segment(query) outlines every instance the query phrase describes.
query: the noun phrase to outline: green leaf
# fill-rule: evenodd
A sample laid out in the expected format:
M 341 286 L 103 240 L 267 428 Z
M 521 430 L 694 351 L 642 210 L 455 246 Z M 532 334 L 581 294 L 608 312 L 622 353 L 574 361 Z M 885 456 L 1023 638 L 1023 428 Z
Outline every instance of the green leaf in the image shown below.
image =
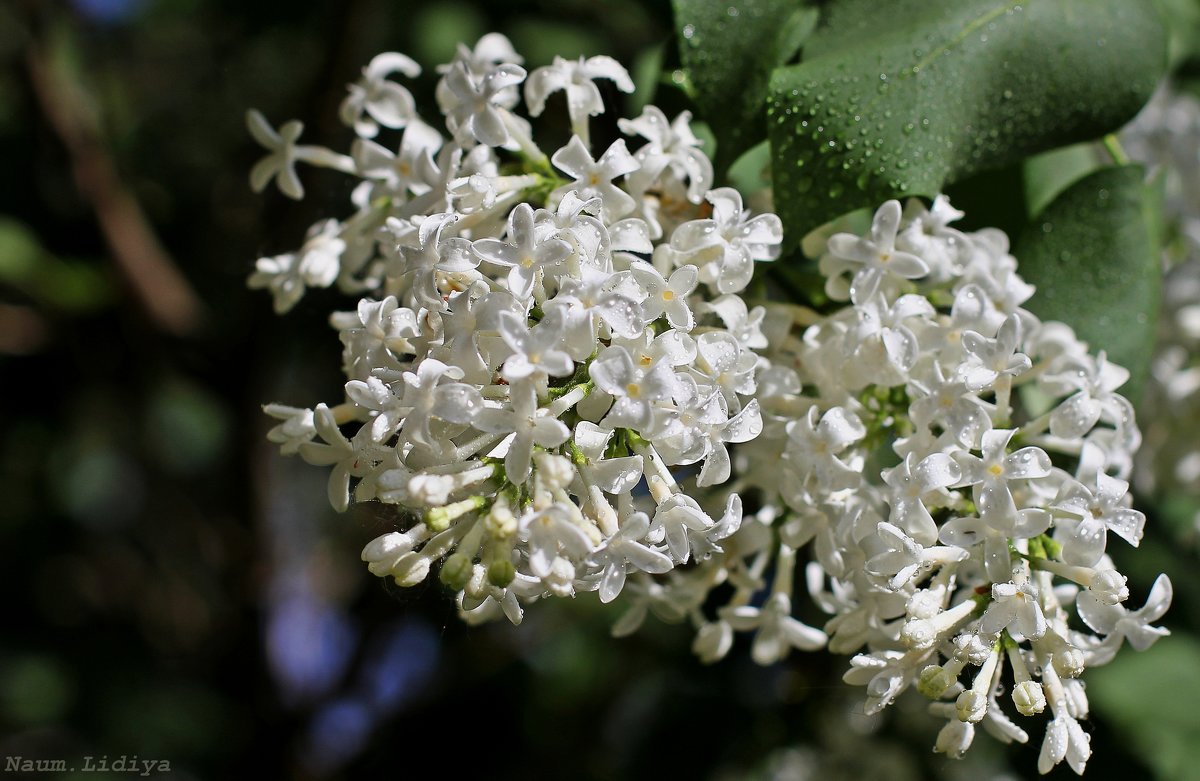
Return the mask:
M 18 290 L 36 302 L 49 308 L 66 312 L 89 312 L 107 304 L 112 298 L 112 287 L 108 278 L 92 264 L 76 261 L 67 261 L 51 255 L 41 244 L 34 232 L 22 223 L 6 215 L 0 215 L 0 284 Z
M 1084 143 L 1065 147 L 1041 154 L 1026 160 L 1023 165 L 1025 197 L 1031 218 L 1039 212 L 1072 183 L 1110 162 L 1109 156 L 1096 143 Z
M 875 0 L 833 0 L 825 24 L 812 35 L 801 64 L 776 69 L 769 86 L 768 129 L 772 145 L 776 204 L 792 244 L 812 228 L 848 211 L 906 195 L 931 196 L 974 173 L 1014 163 L 1031 154 L 1103 135 L 1127 121 L 1149 97 L 1165 66 L 1165 32 L 1152 0 L 901 0 L 882 9 Z
M 1200 781 L 1200 721 L 1196 717 L 1196 703 L 1200 698 L 1200 644 L 1195 637 L 1186 634 L 1162 639 L 1142 655 L 1124 648 L 1114 662 L 1107 666 L 1087 671 L 1088 698 L 1096 712 L 1119 729 L 1121 735 L 1128 737 L 1132 749 L 1154 769 L 1158 778 Z
M 1024 230 L 1013 247 L 1022 277 L 1038 288 L 1026 306 L 1044 320 L 1059 320 L 1071 325 L 1093 351 L 1105 350 L 1111 360 L 1131 370 L 1131 380 L 1121 392 L 1135 402 L 1148 372 L 1155 336 L 1161 291 L 1157 188 L 1144 183 L 1144 169 L 1139 165 L 1105 167 L 1077 181 L 1051 202 Z
M 814 28 L 818 15 L 817 9 L 805 7 L 801 0 L 673 0 L 681 60 L 691 86 L 691 95 L 703 119 L 710 123 L 718 139 L 715 166 L 719 176 L 743 152 L 766 137 L 765 108 L 764 104 L 771 71 L 791 58 Z

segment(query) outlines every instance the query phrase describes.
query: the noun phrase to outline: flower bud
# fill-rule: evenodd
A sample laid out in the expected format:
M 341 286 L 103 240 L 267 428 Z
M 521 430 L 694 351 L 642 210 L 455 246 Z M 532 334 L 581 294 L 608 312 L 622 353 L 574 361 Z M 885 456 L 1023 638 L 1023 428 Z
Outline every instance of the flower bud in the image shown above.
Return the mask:
M 699 630 L 692 645 L 692 650 L 704 664 L 710 664 L 721 660 L 729 651 L 733 642 L 733 633 L 731 625 L 722 619 L 714 622 L 704 624 Z
M 937 640 L 938 636 L 937 628 L 930 619 L 916 619 L 906 622 L 901 631 L 900 640 L 909 648 L 915 650 L 924 650 L 932 647 Z
M 918 678 L 917 689 L 923 695 L 931 699 L 938 699 L 955 683 L 955 677 L 947 669 L 939 665 L 929 665 L 922 670 Z
M 566 488 L 574 478 L 576 471 L 568 458 L 562 456 L 548 453 L 538 453 L 535 457 L 538 478 L 542 481 L 542 486 L 549 491 Z
M 908 601 L 906 611 L 909 617 L 915 619 L 930 619 L 942 612 L 945 595 L 945 590 L 941 588 L 935 589 L 923 589 L 916 591 Z
M 442 566 L 439 576 L 441 582 L 454 591 L 462 590 L 467 584 L 472 574 L 473 564 L 469 555 L 459 552 L 448 557 Z
M 961 692 L 956 701 L 956 714 L 959 721 L 974 723 L 981 721 L 986 714 L 988 706 L 988 701 L 986 696 L 972 689 Z
M 431 567 L 431 559 L 418 553 L 409 553 L 403 555 L 392 568 L 390 573 L 394 578 L 396 583 L 403 587 L 411 587 L 423 582 L 429 574 Z
M 1113 569 L 1097 570 L 1092 579 L 1089 590 L 1102 604 L 1115 605 L 1128 599 L 1129 591 L 1126 584 L 1127 580 L 1125 576 Z
M 488 566 L 487 575 L 488 581 L 493 585 L 499 588 L 505 588 L 509 586 L 515 578 L 516 572 L 515 568 L 511 561 L 504 559 L 496 559 Z
M 1057 651 L 1054 655 L 1052 662 L 1055 671 L 1064 678 L 1074 678 L 1079 676 L 1085 668 L 1085 661 L 1082 652 L 1071 646 L 1064 644 L 1064 647 Z
M 939 732 L 934 749 L 935 753 L 943 753 L 952 758 L 961 758 L 972 744 L 975 732 L 974 724 L 955 719 L 951 719 Z
M 1013 701 L 1017 709 L 1022 715 L 1031 716 L 1043 711 L 1046 705 L 1046 701 L 1042 687 L 1039 682 L 1032 680 L 1027 680 L 1016 685 L 1012 694 Z
M 501 497 L 494 504 L 484 519 L 485 529 L 489 536 L 495 540 L 501 540 L 509 538 L 517 532 L 518 522 L 507 501 Z

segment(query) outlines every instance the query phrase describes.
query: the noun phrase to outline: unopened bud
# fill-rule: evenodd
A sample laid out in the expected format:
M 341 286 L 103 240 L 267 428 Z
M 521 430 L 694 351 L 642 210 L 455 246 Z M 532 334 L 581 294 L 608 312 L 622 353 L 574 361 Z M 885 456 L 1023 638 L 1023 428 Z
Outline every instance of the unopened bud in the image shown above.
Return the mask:
M 1098 570 L 1093 576 L 1089 590 L 1102 604 L 1115 605 L 1128 599 L 1130 594 L 1127 585 L 1127 580 L 1125 576 L 1113 569 Z
M 507 588 L 515 578 L 516 572 L 515 567 L 512 562 L 506 559 L 495 559 L 489 566 L 487 572 L 488 581 L 493 585 L 499 588 Z
M 452 522 L 465 514 L 482 508 L 486 503 L 486 499 L 481 496 L 474 496 L 457 502 L 440 507 L 434 507 L 427 510 L 424 514 L 424 522 L 434 533 L 445 531 Z
M 951 719 L 939 732 L 934 749 L 935 753 L 943 753 L 952 758 L 961 758 L 970 747 L 973 741 L 975 729 L 973 724 L 955 719 Z
M 939 665 L 929 665 L 922 670 L 918 678 L 917 689 L 923 695 L 931 699 L 938 699 L 952 686 L 956 679 L 947 669 Z
M 710 664 L 718 661 L 725 657 L 733 644 L 733 633 L 731 625 L 723 620 L 704 624 L 698 631 L 692 646 L 693 651 L 703 663 Z
M 906 622 L 901 631 L 900 640 L 909 648 L 915 650 L 924 650 L 932 647 L 938 638 L 938 632 L 934 622 L 929 619 L 916 619 Z
M 454 591 L 462 590 L 467 585 L 472 573 L 473 564 L 470 556 L 459 552 L 448 557 L 442 566 L 439 576 L 441 582 Z
M 431 567 L 431 560 L 426 556 L 416 553 L 403 554 L 392 568 L 390 573 L 394 578 L 396 583 L 403 587 L 411 587 L 423 582 L 429 574 Z
M 1042 712 L 1047 704 L 1041 684 L 1033 679 L 1016 684 L 1012 694 L 1013 701 L 1017 709 L 1022 715 L 1031 716 Z
M 961 692 L 956 701 L 956 711 L 957 717 L 960 721 L 974 723 L 981 721 L 986 714 L 988 706 L 988 701 L 986 696 L 972 689 Z

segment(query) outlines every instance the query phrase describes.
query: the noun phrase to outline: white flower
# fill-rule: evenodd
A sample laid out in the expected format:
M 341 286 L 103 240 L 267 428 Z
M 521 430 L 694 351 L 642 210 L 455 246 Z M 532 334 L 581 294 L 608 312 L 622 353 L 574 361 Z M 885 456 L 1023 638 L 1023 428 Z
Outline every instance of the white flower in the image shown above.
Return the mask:
M 679 384 L 671 367 L 667 362 L 655 362 L 648 367 L 637 366 L 627 350 L 621 346 L 608 346 L 590 365 L 588 371 L 596 386 L 613 397 L 615 401 L 604 420 L 605 425 L 615 428 L 626 427 L 642 431 L 652 429 L 654 422 L 655 402 L 669 399 L 677 391 Z
M 791 616 L 791 600 L 786 593 L 776 592 L 769 597 L 762 608 L 747 606 L 734 607 L 721 612 L 721 617 L 736 631 L 757 630 L 751 648 L 751 655 L 754 661 L 761 665 L 770 665 L 785 658 L 793 648 L 801 650 L 815 650 L 824 646 L 828 638 L 822 631 L 806 625 Z
M 694 317 L 687 300 L 698 284 L 698 270 L 693 266 L 683 266 L 673 271 L 668 281 L 653 265 L 637 260 L 630 267 L 633 277 L 646 293 L 645 299 L 641 302 L 642 316 L 645 322 L 651 322 L 665 314 L 670 327 L 689 332 L 694 324 Z
M 532 385 L 526 383 L 513 386 L 511 396 L 512 410 L 487 408 L 479 411 L 474 422 L 475 427 L 485 432 L 514 433 L 505 456 L 506 479 L 517 486 L 525 481 L 530 472 L 534 446 L 547 447 L 559 447 L 570 437 L 570 430 L 546 410 L 538 407 L 536 393 Z
M 395 402 L 387 400 L 378 408 L 381 412 L 376 424 L 363 429 L 374 433 L 386 430 L 390 435 L 393 421 L 402 417 L 399 432 L 401 439 L 427 448 L 436 453 L 446 452 L 449 444 L 443 430 L 439 436 L 432 427 L 435 419 L 456 424 L 469 424 L 482 409 L 482 397 L 473 387 L 460 383 L 442 383 L 443 378 L 462 378 L 461 370 L 428 357 L 418 365 L 415 372 L 406 372 L 401 376 L 404 387 L 402 397 Z M 364 386 L 353 381 L 347 384 L 347 392 Z M 355 398 L 368 406 L 367 392 Z
M 1077 720 L 1066 713 L 1060 713 L 1049 723 L 1038 760 L 1038 772 L 1044 775 L 1065 758 L 1073 771 L 1080 775 L 1084 772 L 1086 763 L 1090 756 L 1090 736 L 1083 731 Z
M 591 542 L 567 509 L 555 502 L 545 509 L 527 514 L 521 518 L 519 534 L 521 540 L 528 543 L 530 569 L 536 577 L 545 578 L 551 576 L 554 565 L 559 558 L 560 551 L 570 559 L 582 560 L 588 556 L 592 549 Z
M 362 138 L 372 138 L 376 136 L 380 125 L 391 128 L 401 128 L 414 116 L 415 108 L 411 93 L 404 87 L 386 78 L 393 73 L 400 73 L 410 78 L 418 76 L 421 70 L 417 63 L 403 54 L 391 52 L 376 55 L 363 70 L 361 79 L 348 87 L 349 93 L 340 106 L 339 115 L 343 123 L 354 128 L 356 133 Z
M 488 70 L 482 77 L 475 77 L 462 62 L 457 62 L 444 76 L 445 91 L 439 90 L 439 98 L 444 98 L 443 109 L 447 115 L 447 124 L 457 141 L 464 146 L 470 146 L 472 141 L 492 147 L 504 146 L 510 142 L 510 131 L 506 121 L 512 116 L 505 104 L 511 104 L 509 94 L 526 78 L 526 70 L 514 64 L 504 64 Z
M 486 238 L 475 241 L 472 246 L 473 251 L 483 259 L 509 268 L 507 279 L 509 290 L 520 299 L 528 299 L 544 268 L 559 263 L 571 253 L 570 245 L 559 239 L 539 237 L 535 229 L 534 212 L 528 204 L 521 203 L 509 214 L 507 242 Z
M 412 122 L 405 130 L 398 153 L 394 153 L 371 140 L 359 139 L 353 144 L 351 153 L 357 170 L 367 181 L 354 191 L 354 202 L 361 208 L 370 206 L 377 198 L 384 197 L 405 201 L 409 193 L 418 194 L 429 192 L 438 181 L 439 173 L 432 156 L 442 144 L 442 139 L 436 130 L 419 122 Z
M 702 143 L 690 129 L 691 113 L 686 111 L 680 113 L 671 123 L 657 106 L 647 105 L 639 118 L 618 120 L 618 127 L 627 135 L 640 135 L 649 142 L 635 153 L 643 169 L 637 174 L 653 181 L 665 168 L 670 170 L 680 179 L 688 180 L 687 198 L 695 203 L 699 203 L 712 184 L 713 178 L 712 162 L 698 148 Z
M 679 226 L 671 236 L 670 245 L 685 261 L 700 268 L 700 281 L 722 293 L 732 293 L 744 289 L 753 272 L 753 262 L 757 260 L 773 260 L 779 255 L 782 238 L 782 222 L 773 214 L 764 214 L 751 217 L 743 208 L 742 197 L 735 189 L 726 187 L 712 190 L 705 197 L 713 206 L 711 219 L 692 221 Z
M 1047 631 L 1047 622 L 1038 601 L 1037 592 L 1028 584 L 1017 585 L 1011 582 L 1005 583 L 997 583 L 992 586 L 992 600 L 980 621 L 980 631 L 987 635 L 994 635 L 1005 629 L 1015 639 L 1038 639 Z
M 252 289 L 268 289 L 272 292 L 275 314 L 283 314 L 290 310 L 303 296 L 306 289 L 299 267 L 298 257 L 294 252 L 281 255 L 260 258 L 256 261 L 254 273 L 248 278 L 247 285 Z
M 364 477 L 382 457 L 383 453 L 370 437 L 370 428 L 364 427 L 349 441 L 340 431 L 333 413 L 327 406 L 321 404 L 314 409 L 314 426 L 323 443 L 309 442 L 299 445 L 300 454 L 309 464 L 333 466 L 328 483 L 328 497 L 331 505 L 340 512 L 344 512 L 349 506 L 349 486 L 351 477 Z
M 1078 392 L 1061 403 L 1051 415 L 1050 424 L 1051 433 L 1058 437 L 1075 438 L 1086 435 L 1107 411 L 1112 423 L 1119 423 L 1128 416 L 1128 402 L 1113 392 L 1129 380 L 1129 371 L 1108 361 L 1102 351 L 1095 361 L 1087 360 L 1084 366 L 1076 366 L 1074 373 L 1065 373 L 1047 378 L 1048 383 L 1057 380 L 1078 388 Z
M 959 482 L 962 471 L 949 456 L 943 453 L 934 453 L 919 462 L 911 452 L 900 465 L 882 473 L 883 481 L 893 489 L 889 498 L 892 522 L 906 531 L 921 545 L 932 545 L 938 538 L 937 528 L 922 500 L 927 494 Z
M 551 159 L 554 165 L 575 179 L 551 192 L 551 202 L 564 198 L 568 192 L 575 191 L 580 199 L 597 198 L 601 201 L 601 212 L 605 222 L 610 223 L 632 212 L 635 206 L 633 198 L 613 183 L 614 179 L 627 175 L 638 169 L 640 165 L 627 150 L 623 140 L 616 140 L 598 160 L 594 159 L 579 136 L 575 134 L 565 147 L 555 152 Z
M 1029 539 L 1045 532 L 1050 525 L 1051 517 L 1049 513 L 1034 508 L 1018 511 L 1015 522 L 1004 521 L 997 526 L 977 517 L 962 517 L 952 518 L 942 525 L 939 531 L 939 538 L 944 544 L 968 550 L 980 544 L 985 570 L 990 580 L 1003 582 L 1012 578 L 1012 564 L 1009 547 L 1009 539 Z
M 846 233 L 835 234 L 828 239 L 828 251 L 836 258 L 844 262 L 851 268 L 857 268 L 850 286 L 851 299 L 856 302 L 864 302 L 872 297 L 885 283 L 897 279 L 915 279 L 925 276 L 929 271 L 928 264 L 919 257 L 897 249 L 895 244 L 902 211 L 898 201 L 889 200 L 876 211 L 868 237 L 861 237 Z
M 718 316 L 728 332 L 734 336 L 745 350 L 760 350 L 767 347 L 769 343 L 762 331 L 762 323 L 767 310 L 762 306 L 757 306 L 751 311 L 741 297 L 733 294 L 719 296 L 711 302 L 701 302 L 697 308 L 697 312 L 712 312 Z
M 945 195 L 938 195 L 928 210 L 918 198 L 909 199 L 905 205 L 904 214 L 907 225 L 897 236 L 896 247 L 922 258 L 930 267 L 930 278 L 943 282 L 962 272 L 961 265 L 971 246 L 971 241 L 965 234 L 947 225 L 965 216 L 963 212 L 952 207 Z
M 313 411 L 309 409 L 301 409 L 278 404 L 268 404 L 263 407 L 264 412 L 282 422 L 271 429 L 267 435 L 268 440 L 281 446 L 281 453 L 287 455 L 298 453 L 300 445 L 312 440 L 316 433 Z
M 975 733 L 975 728 L 973 723 L 961 720 L 956 717 L 948 720 L 938 734 L 934 749 L 935 753 L 943 753 L 953 758 L 961 758 L 970 747 L 973 741 Z
M 1094 566 L 1103 555 L 1107 544 L 1107 533 L 1109 529 L 1136 547 L 1141 539 L 1145 522 L 1145 515 L 1124 505 L 1129 486 L 1126 482 L 1099 472 L 1093 489 L 1073 480 L 1066 483 L 1051 508 L 1068 516 L 1057 524 L 1055 539 L 1063 545 L 1062 557 L 1067 563 L 1084 566 Z
M 297 200 L 303 198 L 304 190 L 295 169 L 295 162 L 301 161 L 346 172 L 354 171 L 354 163 L 348 156 L 339 155 L 321 147 L 297 145 L 297 141 L 303 130 L 303 125 L 298 119 L 285 123 L 277 133 L 259 111 L 251 109 L 247 112 L 246 119 L 249 132 L 258 143 L 268 150 L 269 154 L 258 162 L 250 172 L 251 187 L 256 192 L 262 192 L 274 178 L 282 194 Z
M 248 130 L 256 141 L 269 151 L 269 155 L 258 162 L 251 171 L 250 178 L 252 189 L 256 192 L 262 192 L 268 185 L 272 178 L 276 178 L 279 189 L 287 196 L 298 200 L 302 198 L 304 191 L 294 167 L 296 156 L 296 142 L 303 131 L 303 123 L 297 120 L 285 123 L 277 133 L 258 110 L 249 110 L 246 116 Z
M 694 370 L 696 376 L 716 386 L 720 391 L 726 408 L 736 413 L 742 406 L 739 396 L 750 396 L 756 392 L 755 371 L 758 365 L 758 358 L 751 350 L 743 348 L 731 333 L 718 331 L 709 331 L 700 335 L 696 340 L 697 354 Z
M 380 301 L 364 298 L 359 301 L 356 313 L 336 313 L 332 319 L 341 330 L 340 337 L 344 345 L 343 368 L 351 378 L 364 380 L 376 370 L 403 371 L 403 366 L 397 356 L 413 352 L 411 340 L 419 336 L 421 331 L 417 313 L 410 309 L 399 306 L 396 297 L 389 296 Z
M 1170 579 L 1164 574 L 1157 578 L 1143 607 L 1132 612 L 1120 604 L 1107 604 L 1090 591 L 1081 591 L 1076 598 L 1076 605 L 1080 618 L 1092 629 L 1105 637 L 1103 643 L 1089 649 L 1089 663 L 1093 665 L 1105 664 L 1112 659 L 1124 640 L 1128 640 L 1130 645 L 1139 651 L 1149 648 L 1158 638 L 1170 634 L 1167 629 L 1149 625 L 1164 615 L 1172 600 L 1173 590 Z
M 470 241 L 460 237 L 442 237 L 446 229 L 459 219 L 457 215 L 450 213 L 438 213 L 421 219 L 414 240 L 399 247 L 403 263 L 402 269 L 397 269 L 397 277 L 410 280 L 421 304 L 433 309 L 442 309 L 445 305 L 439 289 L 439 274 L 459 273 L 472 270 L 479 264 L 480 260 L 471 250 Z M 388 224 L 396 230 L 402 229 L 395 218 L 388 218 Z
M 568 353 L 562 349 L 561 341 L 565 326 L 565 319 L 561 309 L 555 308 L 547 311 L 541 321 L 531 328 L 527 324 L 526 318 L 508 311 L 502 311 L 499 315 L 499 329 L 504 342 L 513 352 L 504 362 L 500 374 L 510 383 L 528 379 L 542 387 L 550 376 L 563 377 L 571 375 L 575 369 L 575 363 Z
M 1009 485 L 1010 481 L 1042 478 L 1049 474 L 1051 465 L 1049 456 L 1039 447 L 1025 447 L 1009 455 L 1006 447 L 1017 431 L 996 429 L 983 433 L 980 458 L 964 452 L 956 453 L 955 458 L 963 473 L 959 485 L 975 485 L 980 517 L 999 528 L 1006 528 L 1017 521 L 1017 508 Z
M 1017 352 L 1020 342 L 1020 319 L 1015 315 L 1011 315 L 1002 324 L 995 340 L 973 331 L 967 331 L 962 334 L 962 343 L 969 357 L 960 369 L 960 375 L 968 388 L 976 391 L 993 386 L 1000 377 L 1010 377 L 1019 375 L 1031 369 L 1031 360 L 1027 355 Z
M 602 570 L 599 592 L 600 601 L 606 603 L 613 601 L 623 588 L 629 568 L 654 574 L 662 574 L 672 569 L 673 563 L 670 558 L 643 543 L 650 527 L 650 521 L 645 513 L 637 512 L 625 519 L 618 532 L 609 539 L 604 546 L 593 555 L 593 559 Z
M 566 92 L 568 112 L 574 133 L 587 137 L 587 117 L 604 113 L 603 101 L 594 81 L 599 78 L 610 79 L 623 92 L 630 93 L 634 92 L 634 85 L 624 67 L 611 57 L 599 56 L 573 61 L 556 56 L 552 64 L 534 70 L 524 88 L 526 101 L 532 116 L 539 116 L 544 109 L 546 99 L 551 93 L 561 90 Z
M 342 226 L 335 220 L 328 220 L 315 224 L 310 230 L 307 240 L 300 250 L 297 270 L 306 285 L 313 287 L 328 287 L 337 279 L 340 269 L 340 258 L 346 248 L 346 243 L 340 236 Z
M 983 433 L 992 426 L 982 401 L 969 390 L 964 382 L 945 376 L 940 365 L 935 363 L 932 370 L 932 375 L 928 380 L 920 381 L 910 379 L 909 384 L 916 393 L 909 409 L 913 422 L 924 425 L 937 424 L 951 434 L 960 445 L 971 448 L 976 448 Z
M 859 471 L 839 458 L 839 454 L 864 437 L 867 431 L 856 414 L 837 406 L 821 416 L 816 407 L 810 407 L 806 416 L 788 424 L 787 430 L 789 442 L 783 457 L 794 465 L 804 481 L 814 477 L 822 492 L 854 487 L 862 479 Z
M 615 432 L 585 420 L 579 422 L 575 428 L 573 440 L 586 462 L 578 465 L 581 474 L 588 484 L 610 494 L 624 494 L 632 491 L 642 477 L 644 460 L 641 455 L 605 458 L 604 453 Z

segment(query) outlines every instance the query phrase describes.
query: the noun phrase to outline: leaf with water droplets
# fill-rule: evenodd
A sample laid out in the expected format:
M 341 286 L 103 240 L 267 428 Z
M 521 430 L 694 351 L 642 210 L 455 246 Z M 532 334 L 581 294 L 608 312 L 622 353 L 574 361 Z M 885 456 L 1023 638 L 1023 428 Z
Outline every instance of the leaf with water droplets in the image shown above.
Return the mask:
M 1100 136 L 1121 126 L 1149 98 L 1165 63 L 1165 33 L 1153 0 L 1008 0 L 898 0 L 883 12 L 876 0 L 832 0 L 821 25 L 805 45 L 803 63 L 776 69 L 770 81 L 768 133 L 772 144 L 776 207 L 789 231 L 788 242 L 794 246 L 807 231 L 847 211 L 907 195 L 931 196 L 975 173 L 1015 163 L 1032 154 Z
M 716 166 L 719 176 L 743 152 L 766 137 L 765 100 L 770 72 L 791 58 L 814 28 L 819 12 L 793 0 L 673 0 L 681 61 L 689 76 L 693 98 L 703 119 L 709 123 L 718 140 Z
M 1068 187 L 1032 220 L 1013 245 L 1021 275 L 1038 289 L 1026 306 L 1044 320 L 1060 320 L 1072 326 L 1093 351 L 1105 350 L 1110 360 L 1131 370 L 1131 379 L 1120 392 L 1135 401 L 1148 373 L 1157 324 L 1161 286 L 1158 187 L 1144 182 L 1144 169 L 1139 165 L 1104 167 Z

